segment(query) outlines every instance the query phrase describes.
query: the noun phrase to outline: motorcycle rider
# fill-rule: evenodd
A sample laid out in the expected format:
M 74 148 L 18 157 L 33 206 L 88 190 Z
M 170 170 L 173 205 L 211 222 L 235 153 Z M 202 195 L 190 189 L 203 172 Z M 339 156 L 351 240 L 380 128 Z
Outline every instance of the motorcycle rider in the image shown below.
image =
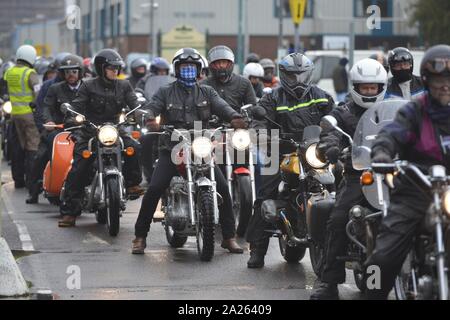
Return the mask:
M 24 164 L 25 172 L 25 181 L 15 181 L 17 188 L 25 186 L 29 188 L 31 173 L 32 162 L 39 145 L 39 133 L 34 120 L 32 107 L 31 106 L 34 102 L 35 96 L 39 86 L 39 79 L 37 73 L 33 68 L 36 58 L 36 49 L 29 45 L 22 45 L 17 49 L 16 56 L 16 65 L 8 69 L 5 73 L 4 78 L 7 83 L 9 96 L 12 106 L 11 118 L 16 130 L 21 147 L 26 155 L 22 158 L 13 160 Z
M 264 71 L 264 75 L 263 80 L 264 87 L 273 88 L 279 86 L 279 80 L 275 75 L 275 71 L 276 67 L 274 63 L 271 59 L 267 58 L 266 58 L 259 60 L 259 64 L 263 67 Z
M 235 110 L 239 113 L 241 107 L 247 104 L 256 104 L 256 97 L 252 86 L 249 80 L 239 75 L 233 73 L 234 63 L 234 54 L 231 49 L 222 45 L 212 47 L 208 53 L 208 62 L 211 75 L 200 83 L 213 87 L 221 97 L 223 99 Z
M 386 98 L 402 98 L 408 100 L 415 98 L 424 93 L 423 84 L 420 77 L 413 75 L 414 60 L 410 51 L 406 48 L 398 47 L 389 52 L 388 57 L 388 61 L 392 75 L 388 82 L 388 88 L 386 94 Z
M 426 90 L 425 94 L 403 106 L 397 114 L 394 122 L 384 127 L 379 134 L 372 148 L 372 163 L 392 163 L 395 155 L 399 153 L 399 159 L 413 162 L 427 174 L 428 168 L 434 165 L 442 165 L 447 169 L 447 173 L 450 168 L 450 45 L 436 45 L 426 51 L 421 63 L 420 74 Z M 399 272 L 405 259 L 413 244 L 413 238 L 421 224 L 426 212 L 430 205 L 430 198 L 425 197 L 411 182 L 400 175 L 394 182 L 395 187 L 390 196 L 390 203 L 387 216 L 383 218 L 376 241 L 374 253 L 367 261 L 366 266 L 374 265 L 379 266 L 381 276 L 379 289 L 366 290 L 368 299 L 386 299 L 394 284 L 394 279 Z
M 260 56 L 258 54 L 254 53 L 249 53 L 249 54 L 246 59 L 246 64 L 253 63 L 259 63 L 260 59 Z
M 130 66 L 131 74 L 131 75 L 128 79 L 134 90 L 134 88 L 136 88 L 138 81 L 147 75 L 147 65 L 148 63 L 146 59 L 142 58 L 138 58 L 138 59 L 133 60 Z
M 169 73 L 170 66 L 166 59 L 165 59 L 161 57 L 155 57 L 151 62 L 149 74 L 148 74 L 138 81 L 136 88 L 138 88 L 144 91 L 145 91 L 145 87 L 148 79 L 153 76 L 168 75 Z
M 60 108 L 61 104 L 66 103 L 71 103 L 74 99 L 79 88 L 82 82 L 81 78 L 83 65 L 82 58 L 78 56 L 70 54 L 61 61 L 58 71 L 61 73 L 60 78 L 64 78 L 64 81 L 51 85 L 44 100 L 42 105 L 43 117 L 43 121 L 45 125 L 52 125 L 64 123 L 64 115 Z M 26 199 L 26 203 L 31 204 L 37 203 L 39 194 L 41 191 L 41 179 L 47 163 L 52 157 L 53 144 L 54 138 L 63 130 L 44 126 L 45 130 L 41 135 L 41 140 L 38 151 L 33 163 L 32 176 L 30 188 L 30 197 Z
M 260 64 L 251 62 L 247 64 L 246 64 L 243 70 L 243 76 L 248 79 L 249 79 L 252 85 L 255 92 L 257 98 L 261 98 L 263 95 L 264 85 L 263 85 L 261 80 L 264 76 L 264 70 Z
M 73 110 L 86 116 L 86 120 L 98 125 L 108 122 L 116 122 L 123 109 L 138 107 L 137 98 L 128 80 L 118 80 L 118 75 L 125 64 L 120 55 L 112 49 L 103 49 L 96 55 L 94 63 L 98 77 L 83 82 L 72 104 Z M 87 149 L 89 140 L 93 134 L 90 129 L 86 128 L 72 134 L 75 141 L 72 166 L 65 183 L 65 190 L 60 210 L 63 219 L 59 221 L 59 227 L 73 227 L 77 218 L 81 213 L 81 198 L 84 186 L 88 184 L 88 173 L 94 157 L 85 160 L 82 156 L 82 151 Z M 128 194 L 133 198 L 138 197 L 143 191 L 139 185 L 142 179 L 142 175 L 138 160 L 140 149 L 139 144 L 121 132 L 124 148 L 133 147 L 135 151 L 134 156 L 124 158 L 123 173 Z
M 282 126 L 282 133 L 293 133 L 295 141 L 300 141 L 305 127 L 311 125 L 318 125 L 321 118 L 332 110 L 335 103 L 329 94 L 312 84 L 314 65 L 311 60 L 301 53 L 292 53 L 282 59 L 279 64 L 279 70 L 281 86 L 276 88 L 270 93 L 264 95 L 258 104 L 266 110 L 268 118 Z M 264 258 L 268 248 L 270 236 L 265 230 L 274 228 L 271 224 L 263 220 L 261 213 L 261 205 L 264 200 L 276 198 L 281 177 L 279 170 L 275 175 L 261 175 L 261 186 L 254 205 L 254 213 L 250 220 L 247 231 L 246 239 L 250 244 L 250 258 L 247 263 L 248 268 L 262 268 L 264 264 Z M 254 129 L 280 129 L 268 121 L 257 121 Z M 291 152 L 286 147 L 280 146 L 280 155 Z
M 201 121 L 207 125 L 213 113 L 226 121 L 230 121 L 233 128 L 245 128 L 246 124 L 241 115 L 232 109 L 217 93 L 213 88 L 197 82 L 202 66 L 201 57 L 197 50 L 190 48 L 183 48 L 176 53 L 172 61 L 176 75 L 177 80 L 159 89 L 147 106 L 150 115 L 147 125 L 151 131 L 159 131 L 160 127 L 155 118 L 161 114 L 161 124 L 173 125 L 177 128 L 192 129 L 195 121 Z M 132 254 L 143 254 L 146 246 L 146 238 L 148 234 L 153 216 L 159 200 L 164 191 L 168 188 L 172 177 L 177 174 L 176 166 L 171 160 L 171 151 L 176 143 L 170 141 L 170 137 L 160 136 L 160 147 L 159 160 L 155 169 L 149 186 L 143 199 L 138 218 L 135 225 L 135 238 L 132 243 Z M 223 197 L 223 203 L 219 209 L 219 214 L 223 237 L 222 246 L 233 253 L 243 253 L 243 249 L 238 246 L 234 237 L 235 233 L 234 219 L 231 200 L 226 181 L 220 170 L 216 166 L 215 173 L 218 193 Z
M 337 191 L 336 201 L 327 224 L 327 238 L 325 248 L 326 253 L 325 262 L 320 278 L 321 282 L 311 296 L 311 300 L 322 299 L 339 299 L 337 284 L 345 282 L 345 261 L 338 260 L 338 256 L 345 256 L 348 240 L 345 229 L 348 219 L 348 213 L 354 205 L 360 205 L 364 207 L 370 207 L 362 192 L 360 181 L 361 172 L 353 169 L 351 152 L 346 153 L 340 157 L 342 150 L 349 146 L 348 139 L 334 129 L 323 130 L 316 152 L 318 158 L 325 162 L 336 163 L 340 159 L 344 165 L 344 174 Z M 338 126 L 348 134 L 353 137 L 359 120 L 365 111 L 376 103 L 383 100 L 387 87 L 387 74 L 384 67 L 376 60 L 367 58 L 357 62 L 352 68 L 349 75 L 349 81 L 351 101 L 335 108 L 330 114 L 336 118 Z

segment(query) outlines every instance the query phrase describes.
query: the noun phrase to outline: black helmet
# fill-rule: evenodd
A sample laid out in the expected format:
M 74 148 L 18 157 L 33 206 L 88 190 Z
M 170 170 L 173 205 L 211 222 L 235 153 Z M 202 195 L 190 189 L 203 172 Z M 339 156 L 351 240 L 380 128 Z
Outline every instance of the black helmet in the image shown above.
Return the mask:
M 37 59 L 34 65 L 34 68 L 37 74 L 43 76 L 48 70 L 51 63 L 51 61 L 41 58 L 39 59 Z
M 279 63 L 279 69 L 280 81 L 283 88 L 285 90 L 290 94 L 297 99 L 301 99 L 310 91 L 312 80 L 312 76 L 314 69 L 314 65 L 312 61 L 304 55 L 300 53 L 292 53 L 282 59 Z
M 395 79 L 401 83 L 412 79 L 412 75 L 414 64 L 414 60 L 412 55 L 410 51 L 406 48 L 402 47 L 398 47 L 390 51 L 388 55 L 388 61 L 390 68 L 391 72 Z M 408 62 L 411 64 L 411 68 L 408 70 L 394 70 L 393 67 L 397 62 Z
M 215 78 L 222 79 L 226 79 L 230 77 L 233 71 L 234 65 L 234 59 L 235 59 L 233 51 L 226 46 L 220 45 L 214 47 L 208 52 L 208 56 L 209 68 L 212 74 Z M 218 69 L 214 67 L 214 62 L 219 60 L 227 60 L 231 62 L 227 68 Z
M 66 56 L 71 55 L 71 53 L 67 52 L 61 52 L 56 55 L 54 60 L 55 68 L 58 69 L 61 64 L 61 63 Z
M 138 58 L 132 61 L 130 66 L 131 72 L 133 76 L 139 78 L 143 77 L 147 73 L 148 63 L 146 59 L 142 58 Z M 137 69 L 141 67 L 145 67 L 145 71 L 143 74 L 137 72 Z
M 168 75 L 170 68 L 170 66 L 167 60 L 161 57 L 155 57 L 152 61 L 150 67 L 150 73 L 155 74 L 157 74 L 158 70 L 166 70 Z
M 122 68 L 123 69 L 125 64 L 124 63 L 121 56 L 115 50 L 111 49 L 103 49 L 96 54 L 94 62 L 95 70 L 98 76 L 104 79 L 105 79 L 105 73 L 104 71 L 105 67 L 110 66 L 115 66 L 119 68 L 119 75 Z
M 83 59 L 79 56 L 71 54 L 67 56 L 61 61 L 59 68 L 57 69 L 60 71 L 61 71 L 69 69 L 77 69 L 82 70 L 83 66 Z
M 432 47 L 426 51 L 422 60 L 420 70 L 420 74 L 425 87 L 428 88 L 428 83 L 430 76 L 435 75 L 450 76 L 450 45 L 437 45 Z
M 200 74 L 202 67 L 202 59 L 200 54 L 196 49 L 190 48 L 184 48 L 182 49 L 181 49 L 176 52 L 172 62 L 176 77 L 179 78 L 180 76 L 179 69 L 179 65 L 183 63 L 192 63 L 196 65 L 197 67 L 197 79 L 200 75 Z
M 260 59 L 259 55 L 255 53 L 251 53 L 247 56 L 246 60 L 246 64 L 251 63 L 259 63 Z
M 381 63 L 385 69 L 388 74 L 390 69 L 389 65 L 388 60 L 385 55 L 381 52 L 377 52 L 369 56 L 369 58 L 377 61 Z

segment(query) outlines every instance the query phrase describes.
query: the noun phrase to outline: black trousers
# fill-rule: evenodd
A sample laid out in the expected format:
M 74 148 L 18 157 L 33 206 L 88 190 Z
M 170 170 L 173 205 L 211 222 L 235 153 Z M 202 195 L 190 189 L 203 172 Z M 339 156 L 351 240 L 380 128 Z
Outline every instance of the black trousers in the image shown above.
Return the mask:
M 65 215 L 80 216 L 82 209 L 82 205 L 81 200 L 84 187 L 88 185 L 91 181 L 89 181 L 90 173 L 89 171 L 93 162 L 96 157 L 91 157 L 85 160 L 82 156 L 82 151 L 88 149 L 88 140 L 83 139 L 76 142 L 74 149 L 72 167 L 66 179 L 65 186 L 64 198 L 60 208 L 60 214 Z M 142 173 L 139 164 L 140 148 L 140 144 L 128 136 L 122 136 L 125 148 L 132 147 L 135 149 L 135 153 L 132 157 L 124 156 L 123 176 L 124 174 L 126 188 L 140 184 L 142 180 Z
M 381 279 L 381 289 L 366 290 L 366 296 L 369 299 L 386 299 L 395 282 L 395 278 L 400 272 L 402 265 L 413 245 L 413 239 L 421 225 L 427 210 L 430 204 L 425 195 L 412 186 L 402 183 L 401 186 L 396 187 L 395 191 L 391 194 L 389 207 L 387 216 L 382 221 L 377 238 L 374 252 L 366 263 L 366 267 L 373 265 L 380 267 Z
M 156 160 L 158 156 L 158 143 L 159 137 L 156 135 L 152 135 L 143 135 L 140 140 L 141 145 L 142 149 L 140 160 L 143 170 L 144 176 L 149 184 L 150 182 L 154 169 L 153 165 Z
M 8 127 L 7 137 L 8 141 L 8 147 L 11 152 L 10 154 L 11 164 L 11 170 L 12 176 L 14 181 L 18 183 L 25 183 L 26 179 L 25 160 L 25 152 L 21 146 L 19 142 L 18 136 L 15 127 L 14 123 L 12 121 Z
M 341 260 L 337 260 L 337 257 L 347 255 L 346 249 L 348 245 L 348 238 L 346 234 L 345 228 L 349 220 L 349 212 L 352 207 L 356 205 L 360 205 L 366 207 L 370 207 L 362 192 L 359 175 L 345 175 L 342 179 L 337 192 L 335 205 L 330 215 L 327 225 L 326 255 L 325 264 L 321 276 L 321 280 L 328 283 L 344 283 L 346 274 L 345 269 L 345 261 Z
M 169 151 L 161 151 L 159 155 L 159 159 L 156 167 L 153 173 L 150 184 L 144 196 L 135 226 L 135 233 L 136 237 L 147 237 L 153 217 L 159 201 L 163 193 L 169 187 L 171 179 L 178 174 L 177 168 L 173 162 Z M 219 220 L 222 230 L 223 239 L 229 239 L 235 237 L 235 221 L 232 209 L 232 203 L 225 178 L 219 168 L 215 167 L 215 173 L 217 192 L 221 195 L 223 202 L 219 209 Z
M 261 175 L 261 185 L 254 206 L 254 213 L 250 219 L 246 235 L 246 239 L 250 244 L 250 250 L 255 250 L 264 255 L 267 251 L 271 234 L 264 231 L 267 230 L 274 229 L 274 226 L 270 223 L 264 220 L 261 214 L 261 206 L 264 200 L 273 199 L 277 199 L 278 187 L 281 181 L 281 177 L 279 173 L 272 175 Z
M 53 146 L 53 142 L 57 134 L 61 133 L 61 130 L 54 130 L 43 135 L 41 135 L 41 139 L 38 150 L 35 156 L 32 166 L 30 182 L 30 194 L 37 197 L 41 190 L 41 188 L 43 173 L 48 162 L 52 158 Z

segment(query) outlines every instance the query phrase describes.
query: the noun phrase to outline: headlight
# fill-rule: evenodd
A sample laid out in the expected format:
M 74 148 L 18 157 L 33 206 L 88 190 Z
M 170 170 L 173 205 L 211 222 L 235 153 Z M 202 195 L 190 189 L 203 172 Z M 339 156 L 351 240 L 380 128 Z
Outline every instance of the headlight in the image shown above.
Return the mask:
M 156 123 L 160 124 L 161 118 L 162 117 L 158 116 L 155 118 L 156 122 Z
M 316 169 L 319 169 L 324 167 L 328 164 L 319 160 L 316 155 L 316 150 L 317 144 L 313 144 L 309 146 L 306 152 L 306 160 L 310 166 Z
M 10 114 L 12 111 L 12 105 L 10 101 L 8 101 L 4 103 L 2 107 L 3 111 L 7 114 Z
M 106 146 L 110 146 L 116 143 L 117 140 L 119 136 L 118 132 L 116 128 L 110 125 L 105 125 L 99 129 L 98 137 L 101 143 L 105 145 Z
M 250 135 L 248 130 L 244 130 L 240 129 L 235 131 L 232 137 L 232 145 L 235 149 L 239 151 L 243 151 L 247 149 L 249 146 L 251 141 L 250 139 Z
M 211 155 L 212 150 L 213 146 L 209 138 L 203 137 L 197 137 L 199 138 L 195 138 L 192 144 L 192 148 L 194 155 L 201 158 L 205 158 Z
M 82 115 L 77 115 L 75 118 L 76 122 L 81 123 L 85 121 L 85 117 Z
M 126 115 L 123 113 L 121 113 L 119 117 L 119 123 L 122 123 L 126 121 Z
M 447 189 L 444 194 L 443 198 L 442 205 L 444 211 L 450 219 L 450 189 Z

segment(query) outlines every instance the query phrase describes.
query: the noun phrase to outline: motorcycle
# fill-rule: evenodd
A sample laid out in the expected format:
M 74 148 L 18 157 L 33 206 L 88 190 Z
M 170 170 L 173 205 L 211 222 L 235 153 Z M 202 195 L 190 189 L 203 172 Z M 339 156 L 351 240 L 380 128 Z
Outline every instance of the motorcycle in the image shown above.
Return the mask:
M 378 133 L 384 126 L 393 121 L 397 111 L 408 101 L 402 100 L 386 100 L 380 102 L 367 110 L 360 119 L 357 125 L 353 138 L 337 126 L 337 122 L 335 118 L 329 115 L 325 116 L 321 122 L 321 126 L 327 129 L 331 127 L 337 130 L 347 138 L 351 144 L 351 155 L 353 168 L 358 171 L 361 171 L 361 183 L 362 191 L 367 201 L 370 206 L 354 205 L 348 213 L 349 221 L 346 226 L 346 232 L 349 242 L 346 252 L 346 256 L 337 257 L 340 260 L 346 261 L 346 268 L 352 269 L 356 285 L 360 291 L 364 292 L 366 289 L 364 263 L 374 250 L 378 227 L 383 216 L 387 215 L 387 211 L 389 200 L 389 194 L 388 185 L 392 180 L 392 176 L 385 176 L 373 172 L 371 168 L 371 147 L 376 138 Z M 350 152 L 347 147 L 343 152 Z
M 431 203 L 413 240 L 413 246 L 404 262 L 401 270 L 395 281 L 394 290 L 398 300 L 415 300 L 430 299 L 449 300 L 449 279 L 448 275 L 450 263 L 450 178 L 447 174 L 445 167 L 436 164 L 429 169 L 429 175 L 425 175 L 416 165 L 403 161 L 397 161 L 393 164 L 372 164 L 374 171 L 380 168 L 389 169 L 396 174 L 401 175 L 423 192 L 424 197 L 430 199 Z
M 236 232 L 238 236 L 244 237 L 251 216 L 253 211 L 253 203 L 256 198 L 255 179 L 255 170 L 253 160 L 253 148 L 249 131 L 245 130 L 222 129 L 223 139 L 221 145 L 224 145 L 225 157 L 225 161 L 226 177 L 233 205 L 233 210 L 235 219 L 237 226 Z M 247 120 L 251 120 L 251 114 L 250 110 L 253 105 L 249 104 L 242 107 L 240 112 Z M 239 159 L 235 165 L 234 159 Z M 244 161 L 247 157 L 249 162 Z M 229 150 L 236 150 L 236 153 Z
M 11 132 L 12 128 L 11 121 L 11 116 L 12 106 L 10 101 L 6 101 L 0 98 L 1 122 L 1 136 L 2 134 L 1 143 L 1 148 L 3 152 L 3 157 L 6 161 L 10 162 L 11 158 L 11 147 L 9 143 L 10 138 L 12 134 Z
M 124 161 L 124 156 L 133 156 L 135 152 L 133 147 L 124 148 L 124 145 L 119 133 L 120 128 L 127 123 L 127 117 L 142 106 L 139 106 L 127 113 L 123 112 L 120 116 L 117 124 L 109 123 L 103 124 L 98 126 L 86 120 L 85 116 L 71 109 L 71 105 L 67 103 L 60 106 L 65 113 L 69 112 L 76 115 L 75 119 L 80 125 L 69 129 L 93 128 L 97 134 L 89 140 L 88 148 L 82 152 L 83 159 L 95 158 L 89 177 L 91 182 L 84 190 L 82 205 L 84 211 L 95 213 L 97 222 L 101 224 L 107 224 L 109 235 L 115 236 L 119 233 L 121 212 L 125 210 L 125 204 L 127 199 L 122 168 Z M 65 185 L 61 187 L 60 199 L 64 199 Z M 58 143 L 57 138 L 54 143 Z
M 223 127 L 219 127 L 207 133 L 212 133 L 210 137 L 205 136 L 206 130 L 192 130 L 176 129 L 172 126 L 165 125 L 161 127 L 163 133 L 149 133 L 152 134 L 162 134 L 175 135 L 180 142 L 176 151 L 178 176 L 173 177 L 168 188 L 161 198 L 162 205 L 161 209 L 165 215 L 161 222 L 164 227 L 167 240 L 171 247 L 176 248 L 182 247 L 186 243 L 188 236 L 196 236 L 198 253 L 201 261 L 210 261 L 214 255 L 214 245 L 215 227 L 219 222 L 218 206 L 222 200 L 216 191 L 214 152 L 213 140 Z
M 319 275 L 324 261 L 324 237 L 327 221 L 331 210 L 334 204 L 334 177 L 332 173 L 330 164 L 321 162 L 315 155 L 315 150 L 318 144 L 321 130 L 319 126 L 312 125 L 304 128 L 303 136 L 300 142 L 295 141 L 290 134 L 281 133 L 279 141 L 289 145 L 294 148 L 295 152 L 283 155 L 280 167 L 281 181 L 279 185 L 277 199 L 266 200 L 262 203 L 261 212 L 263 219 L 277 228 L 265 231 L 278 238 L 281 254 L 288 263 L 298 263 L 304 256 L 308 247 L 314 272 Z

